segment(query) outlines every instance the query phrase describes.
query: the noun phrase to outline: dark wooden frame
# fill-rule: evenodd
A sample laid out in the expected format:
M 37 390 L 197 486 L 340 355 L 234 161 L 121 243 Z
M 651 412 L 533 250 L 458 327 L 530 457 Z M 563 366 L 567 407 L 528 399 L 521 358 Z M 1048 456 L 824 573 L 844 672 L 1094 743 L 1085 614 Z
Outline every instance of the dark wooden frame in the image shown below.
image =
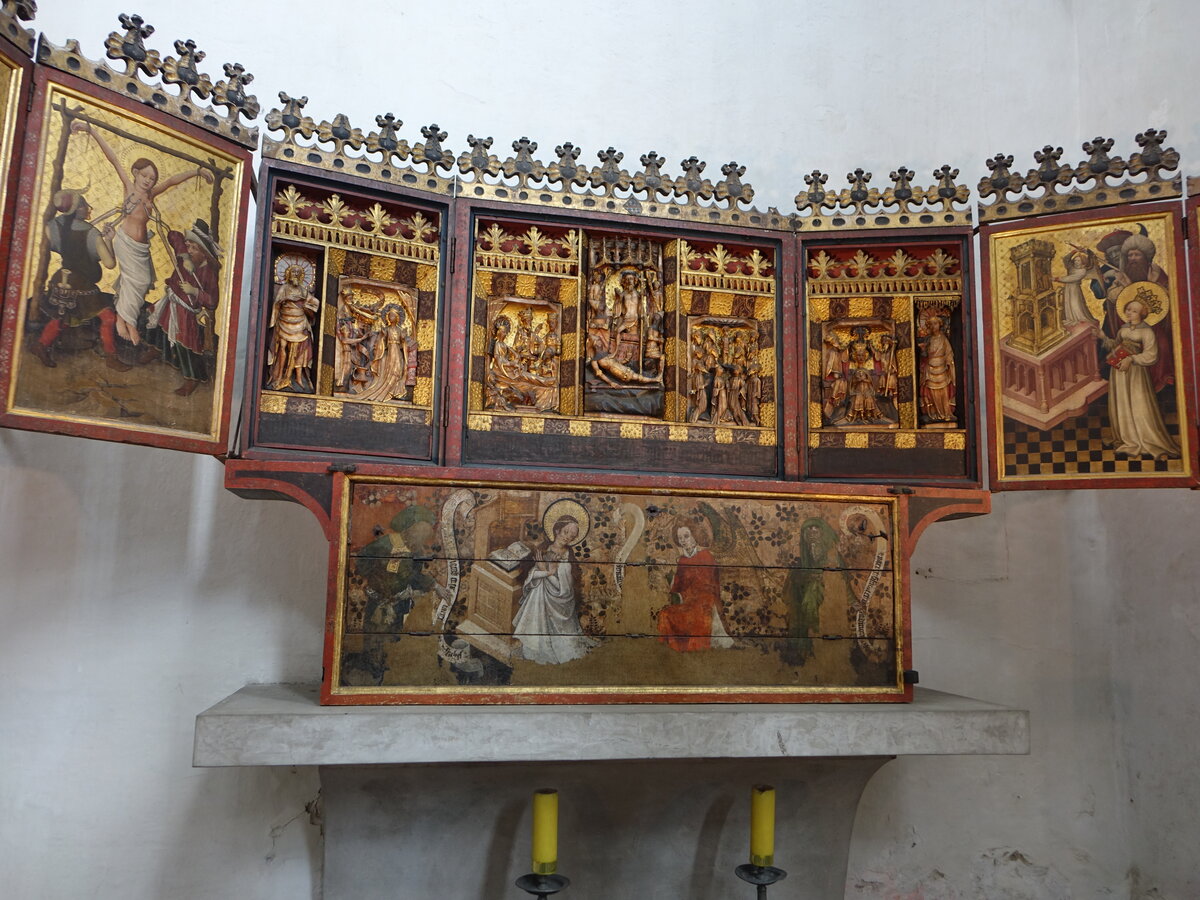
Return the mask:
M 0 413 L 0 426 L 40 431 L 223 456 L 228 446 L 238 332 L 244 241 L 250 194 L 250 150 L 114 92 L 108 91 L 67 73 L 40 66 L 35 68 L 29 110 L 41 110 L 51 85 L 64 87 L 176 132 L 186 138 L 213 147 L 236 159 L 242 170 L 240 195 L 234 198 L 233 211 L 236 221 L 232 246 L 228 247 L 226 264 L 231 270 L 231 295 L 228 299 L 227 329 L 221 340 L 227 343 L 224 371 L 213 373 L 214 397 L 220 396 L 220 409 L 214 425 L 214 439 L 115 427 L 97 420 L 80 421 L 10 412 Z M 12 235 L 12 245 L 4 302 L 2 343 L 0 347 L 0 396 L 5 397 L 3 409 L 7 409 L 16 353 L 17 318 L 21 311 L 26 252 L 38 217 L 31 208 L 35 182 L 41 163 L 40 148 L 44 119 L 39 115 L 28 115 Z
M 1195 316 L 1188 286 L 1185 245 L 1181 202 L 1177 200 L 1119 205 L 1020 219 L 984 226 L 979 229 L 982 293 L 984 388 L 988 404 L 987 439 L 991 491 L 1057 489 L 1165 487 L 1196 487 L 1198 480 L 1195 457 L 1198 437 L 1195 396 Z M 1170 226 L 1174 241 L 1173 276 L 1179 303 L 1178 335 L 1181 342 L 1177 379 L 1183 377 L 1189 381 L 1176 385 L 1180 402 L 1181 435 L 1186 435 L 1191 458 L 1184 456 L 1185 473 L 1156 475 L 1136 474 L 1101 477 L 1093 475 L 1022 478 L 1018 481 L 1002 478 L 1003 453 L 997 450 L 1001 443 L 1000 423 L 1003 407 L 997 395 L 994 314 L 996 306 L 991 291 L 990 236 L 1031 228 L 1067 226 L 1108 218 L 1170 214 Z

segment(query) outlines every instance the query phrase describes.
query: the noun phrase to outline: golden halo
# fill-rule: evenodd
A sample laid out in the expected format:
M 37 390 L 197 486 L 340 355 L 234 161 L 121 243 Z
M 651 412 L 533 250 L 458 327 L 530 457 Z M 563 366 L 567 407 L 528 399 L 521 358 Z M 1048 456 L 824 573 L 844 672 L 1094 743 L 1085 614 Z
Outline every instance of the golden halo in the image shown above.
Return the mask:
M 287 270 L 295 266 L 305 272 L 302 286 L 306 293 L 312 292 L 316 279 L 316 267 L 313 261 L 305 256 L 293 253 L 281 254 L 275 261 L 274 266 L 275 283 L 280 284 L 285 283 Z
M 553 542 L 554 536 L 552 531 L 554 523 L 564 516 L 572 518 L 579 527 L 579 533 L 576 540 L 572 542 L 573 546 L 583 541 L 589 532 L 591 523 L 590 515 L 584 506 L 576 500 L 568 498 L 561 498 L 554 501 L 544 510 L 542 518 L 543 531 L 549 541 Z
M 1140 281 L 1129 285 L 1122 289 L 1118 295 L 1116 302 L 1116 310 L 1122 321 L 1126 321 L 1124 311 L 1125 305 L 1134 300 L 1141 301 L 1148 311 L 1144 320 L 1146 324 L 1153 326 L 1164 319 L 1170 308 L 1170 300 L 1168 292 L 1160 285 L 1147 281 Z

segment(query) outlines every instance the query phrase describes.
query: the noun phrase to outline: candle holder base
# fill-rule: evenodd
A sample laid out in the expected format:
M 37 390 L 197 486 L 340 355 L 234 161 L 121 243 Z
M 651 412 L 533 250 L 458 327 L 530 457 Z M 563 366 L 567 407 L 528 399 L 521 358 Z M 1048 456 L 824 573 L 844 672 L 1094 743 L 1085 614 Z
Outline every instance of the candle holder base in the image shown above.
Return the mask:
M 571 883 L 567 877 L 556 874 L 544 875 L 529 873 L 518 878 L 514 884 L 529 894 L 537 896 L 540 900 L 564 890 Z
M 758 866 L 750 864 L 742 864 L 735 869 L 735 874 L 742 880 L 757 886 L 757 900 L 765 900 L 767 893 L 767 886 L 783 879 L 787 874 L 785 870 L 770 866 Z

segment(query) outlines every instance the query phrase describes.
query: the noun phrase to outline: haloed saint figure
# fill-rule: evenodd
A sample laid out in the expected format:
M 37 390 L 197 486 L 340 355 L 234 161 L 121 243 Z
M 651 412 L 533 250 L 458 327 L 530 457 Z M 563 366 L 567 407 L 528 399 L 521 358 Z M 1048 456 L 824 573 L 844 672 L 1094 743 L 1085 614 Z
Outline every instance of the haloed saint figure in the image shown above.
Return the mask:
M 213 147 L 160 126 L 142 116 L 51 84 L 47 92 L 31 224 L 26 242 L 22 308 L 11 411 L 198 438 L 211 439 L 220 428 L 222 405 L 215 383 L 223 379 L 232 277 L 225 250 L 234 241 L 242 161 Z

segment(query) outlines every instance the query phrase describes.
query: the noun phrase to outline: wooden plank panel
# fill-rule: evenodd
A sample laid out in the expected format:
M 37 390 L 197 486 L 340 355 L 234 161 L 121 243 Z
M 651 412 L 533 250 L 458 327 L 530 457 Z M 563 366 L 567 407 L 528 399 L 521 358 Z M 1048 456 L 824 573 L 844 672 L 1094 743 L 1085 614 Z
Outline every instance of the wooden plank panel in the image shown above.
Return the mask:
M 668 496 L 630 489 L 428 483 L 351 477 L 342 499 L 342 529 L 330 622 L 332 693 L 372 685 L 397 702 L 408 702 L 414 690 L 459 683 L 495 687 L 639 689 L 704 686 L 801 688 L 828 683 L 850 688 L 883 683 L 903 692 L 899 677 L 905 626 L 895 501 L 890 498 L 699 491 Z M 530 702 L 519 690 L 506 702 Z

